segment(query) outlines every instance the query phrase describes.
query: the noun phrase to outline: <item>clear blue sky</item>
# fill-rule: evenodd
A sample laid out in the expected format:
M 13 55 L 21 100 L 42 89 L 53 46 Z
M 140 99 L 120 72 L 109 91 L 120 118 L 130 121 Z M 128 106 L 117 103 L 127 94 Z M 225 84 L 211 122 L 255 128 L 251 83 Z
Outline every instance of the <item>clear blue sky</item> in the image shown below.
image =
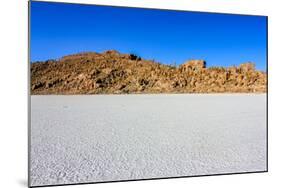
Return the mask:
M 55 59 L 65 55 L 81 52 L 90 51 L 100 52 L 111 49 L 114 49 L 124 53 L 134 53 L 146 59 L 154 59 L 162 63 L 169 64 L 175 63 L 180 64 L 189 59 L 203 59 L 207 61 L 207 66 L 226 66 L 237 65 L 244 62 L 251 61 L 256 63 L 257 70 L 266 70 L 266 17 L 202 13 L 131 8 L 123 8 L 100 6 L 56 3 L 38 2 L 31 2 L 31 61 Z

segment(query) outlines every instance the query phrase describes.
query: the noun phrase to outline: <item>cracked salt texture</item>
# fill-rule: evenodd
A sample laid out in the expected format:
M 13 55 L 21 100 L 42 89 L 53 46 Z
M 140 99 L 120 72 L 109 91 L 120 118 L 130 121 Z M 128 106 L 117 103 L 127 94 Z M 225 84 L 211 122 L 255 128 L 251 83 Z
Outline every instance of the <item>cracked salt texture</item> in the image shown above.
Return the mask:
M 159 94 L 155 95 L 115 95 L 31 96 L 31 143 L 30 170 L 31 186 L 58 184 L 66 184 L 124 180 L 214 174 L 242 172 L 266 171 L 266 94 L 171 94 L 167 95 Z

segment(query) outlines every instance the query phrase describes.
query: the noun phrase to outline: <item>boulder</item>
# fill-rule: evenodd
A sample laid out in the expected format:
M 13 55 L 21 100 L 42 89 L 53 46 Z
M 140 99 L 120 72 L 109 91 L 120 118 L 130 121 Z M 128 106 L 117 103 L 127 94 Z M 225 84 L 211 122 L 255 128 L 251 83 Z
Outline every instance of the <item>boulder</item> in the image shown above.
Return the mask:
M 187 71 L 192 70 L 190 71 L 205 69 L 206 67 L 206 62 L 203 60 L 190 60 L 184 63 L 185 64 L 180 65 L 179 69 L 183 71 Z
M 244 63 L 239 66 L 239 68 L 243 74 L 244 73 L 250 72 L 255 70 L 255 64 L 250 62 L 248 63 Z

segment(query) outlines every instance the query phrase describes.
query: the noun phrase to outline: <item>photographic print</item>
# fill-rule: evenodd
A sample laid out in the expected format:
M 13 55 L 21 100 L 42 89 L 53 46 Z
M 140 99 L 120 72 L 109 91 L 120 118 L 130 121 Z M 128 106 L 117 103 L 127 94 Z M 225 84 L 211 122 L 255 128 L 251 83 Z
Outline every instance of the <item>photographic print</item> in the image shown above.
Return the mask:
M 30 187 L 45 186 L 168 178 L 258 172 L 267 172 L 267 16 L 261 16 L 153 9 L 31 1 L 29 9 L 29 40 L 30 111 L 29 134 L 29 183 Z

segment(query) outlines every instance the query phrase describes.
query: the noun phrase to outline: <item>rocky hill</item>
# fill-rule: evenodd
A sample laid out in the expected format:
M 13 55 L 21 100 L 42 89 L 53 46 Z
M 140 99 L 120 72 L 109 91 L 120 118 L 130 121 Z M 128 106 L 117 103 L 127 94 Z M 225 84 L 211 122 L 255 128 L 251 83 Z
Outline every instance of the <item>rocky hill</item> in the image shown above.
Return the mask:
M 139 93 L 220 93 L 227 92 L 231 93 L 236 92 L 246 93 L 255 92 L 261 93 L 266 91 L 267 79 L 266 73 L 255 70 L 254 63 L 244 63 L 237 67 L 231 67 L 227 68 L 221 67 L 206 67 L 206 62 L 202 60 L 191 60 L 183 64 L 178 67 L 161 64 L 150 60 L 145 60 L 133 54 L 122 54 L 113 50 L 102 53 L 97 53 L 93 52 L 87 53 L 82 53 L 66 56 L 58 60 L 50 60 L 42 62 L 33 62 L 31 65 L 31 94 L 116 94 Z

